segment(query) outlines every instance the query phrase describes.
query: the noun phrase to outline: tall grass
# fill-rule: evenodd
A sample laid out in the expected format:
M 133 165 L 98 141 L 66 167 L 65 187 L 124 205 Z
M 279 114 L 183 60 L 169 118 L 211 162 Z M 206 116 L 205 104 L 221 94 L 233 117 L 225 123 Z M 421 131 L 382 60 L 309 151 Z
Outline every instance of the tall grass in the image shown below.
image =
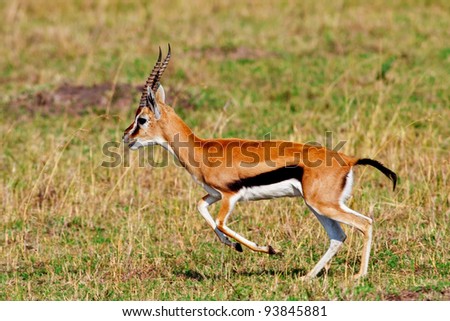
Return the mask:
M 179 1 L 154 2 L 86 1 L 16 1 L 0 2 L 0 35 L 5 45 L 0 47 L 1 122 L 0 195 L 2 204 L 0 250 L 0 299 L 9 300 L 145 300 L 210 300 L 449 299 L 449 202 L 449 97 L 448 93 L 450 52 L 448 45 L 450 16 L 447 2 L 399 1 L 394 3 L 283 1 L 275 3 Z M 99 83 L 124 84 L 142 85 L 156 57 L 158 45 L 172 44 L 174 55 L 163 80 L 169 101 L 199 136 L 261 138 L 269 132 L 273 138 L 325 143 L 325 132 L 332 131 L 334 142 L 347 141 L 341 150 L 349 154 L 376 158 L 395 170 L 401 179 L 397 191 L 392 193 L 388 180 L 374 170 L 359 168 L 350 207 L 375 219 L 374 242 L 368 278 L 355 283 L 350 279 L 359 265 L 360 235 L 347 227 L 348 240 L 328 271 L 309 284 L 299 280 L 313 266 L 327 248 L 326 233 L 299 199 L 284 199 L 239 204 L 231 217 L 230 226 L 260 244 L 269 243 L 285 252 L 283 258 L 275 258 L 249 252 L 237 253 L 222 245 L 196 211 L 196 202 L 205 192 L 193 183 L 187 173 L 171 162 L 167 168 L 139 167 L 139 155 L 118 150 L 122 157 L 129 157 L 129 165 L 110 168 L 100 166 L 107 158 L 101 151 L 107 141 L 119 141 L 124 128 L 130 124 L 136 103 L 118 110 L 111 101 L 74 116 L 78 102 L 60 102 L 67 107 L 44 114 L 36 104 L 33 114 L 16 101 L 43 91 L 51 92 L 64 83 L 87 86 Z M 157 150 L 159 159 L 165 156 Z

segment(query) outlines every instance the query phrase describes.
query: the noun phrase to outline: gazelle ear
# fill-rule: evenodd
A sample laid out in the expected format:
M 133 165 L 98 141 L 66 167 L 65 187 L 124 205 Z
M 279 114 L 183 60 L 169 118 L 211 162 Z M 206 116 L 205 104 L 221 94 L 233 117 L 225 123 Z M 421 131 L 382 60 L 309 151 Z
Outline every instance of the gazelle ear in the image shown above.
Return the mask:
M 152 89 L 148 86 L 147 88 L 147 92 L 146 103 L 147 105 L 155 115 L 155 119 L 158 120 L 160 119 L 161 115 L 161 113 L 156 100 Z
M 158 88 L 156 92 L 156 101 L 163 103 L 165 103 L 165 92 L 163 86 L 159 84 Z

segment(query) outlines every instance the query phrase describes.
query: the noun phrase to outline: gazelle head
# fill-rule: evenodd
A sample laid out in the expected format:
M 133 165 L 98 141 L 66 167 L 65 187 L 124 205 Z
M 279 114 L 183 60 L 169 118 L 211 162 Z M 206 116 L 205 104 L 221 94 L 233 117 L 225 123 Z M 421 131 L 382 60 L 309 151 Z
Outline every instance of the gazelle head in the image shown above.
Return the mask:
M 171 54 L 170 43 L 168 46 L 168 53 L 163 62 L 161 59 L 162 57 L 161 48 L 159 48 L 159 56 L 144 86 L 141 97 L 138 109 L 136 111 L 133 123 L 124 131 L 123 140 L 132 150 L 137 149 L 144 146 L 156 144 L 162 142 L 162 132 L 160 126 L 161 118 L 163 117 L 165 104 L 165 92 L 159 81 L 170 60 Z

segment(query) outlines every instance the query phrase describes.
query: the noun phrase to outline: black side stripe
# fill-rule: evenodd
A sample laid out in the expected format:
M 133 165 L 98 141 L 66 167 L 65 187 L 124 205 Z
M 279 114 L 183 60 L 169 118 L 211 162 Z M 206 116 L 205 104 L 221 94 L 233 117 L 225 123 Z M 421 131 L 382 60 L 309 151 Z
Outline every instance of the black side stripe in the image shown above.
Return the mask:
M 272 171 L 263 173 L 255 176 L 241 179 L 228 184 L 228 188 L 233 191 L 238 191 L 244 187 L 251 187 L 268 185 L 273 184 L 293 178 L 298 180 L 302 183 L 303 172 L 303 168 L 299 166 L 293 167 L 284 167 L 276 169 Z

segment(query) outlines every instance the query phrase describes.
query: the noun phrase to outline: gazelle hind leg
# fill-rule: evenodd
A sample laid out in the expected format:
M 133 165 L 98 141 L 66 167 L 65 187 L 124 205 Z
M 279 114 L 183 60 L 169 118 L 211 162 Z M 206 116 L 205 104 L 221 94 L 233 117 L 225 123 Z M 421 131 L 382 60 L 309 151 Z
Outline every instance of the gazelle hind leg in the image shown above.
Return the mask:
M 221 199 L 212 196 L 208 194 L 201 199 L 198 204 L 198 210 L 208 224 L 214 231 L 222 243 L 235 249 L 236 251 L 241 252 L 243 251 L 241 244 L 230 241 L 228 237 L 221 232 L 218 228 L 215 222 L 209 212 L 207 207 Z
M 326 231 L 330 240 L 330 244 L 328 249 L 326 252 L 314 267 L 303 279 L 309 279 L 313 278 L 327 265 L 342 246 L 346 238 L 346 236 L 339 223 L 319 213 L 316 209 L 309 205 L 308 206 L 312 211 Z
M 363 233 L 364 239 L 362 254 L 361 259 L 361 264 L 360 271 L 353 277 L 356 279 L 363 277 L 367 274 L 368 270 L 368 264 L 370 256 L 371 247 L 373 234 L 373 221 L 372 219 L 361 214 L 349 208 L 344 204 L 340 204 L 340 207 L 346 212 L 351 213 L 359 217 L 361 217 L 367 220 L 366 229 L 365 231 L 360 231 Z
M 346 224 L 350 226 L 354 227 L 362 233 L 364 237 L 364 242 L 363 249 L 361 257 L 361 264 L 359 272 L 353 277 L 356 279 L 362 277 L 366 275 L 368 270 L 368 265 L 370 254 L 372 238 L 372 219 L 369 218 L 357 212 L 350 209 L 343 204 L 338 205 L 323 205 L 315 206 L 319 212 L 331 219 L 338 222 Z
M 222 203 L 216 222 L 218 229 L 226 235 L 234 239 L 243 245 L 254 251 L 259 252 L 263 252 L 269 254 L 282 254 L 274 249 L 270 245 L 266 246 L 260 246 L 237 233 L 226 226 L 226 222 L 234 207 L 237 201 L 237 198 L 233 198 L 233 195 L 223 195 Z

